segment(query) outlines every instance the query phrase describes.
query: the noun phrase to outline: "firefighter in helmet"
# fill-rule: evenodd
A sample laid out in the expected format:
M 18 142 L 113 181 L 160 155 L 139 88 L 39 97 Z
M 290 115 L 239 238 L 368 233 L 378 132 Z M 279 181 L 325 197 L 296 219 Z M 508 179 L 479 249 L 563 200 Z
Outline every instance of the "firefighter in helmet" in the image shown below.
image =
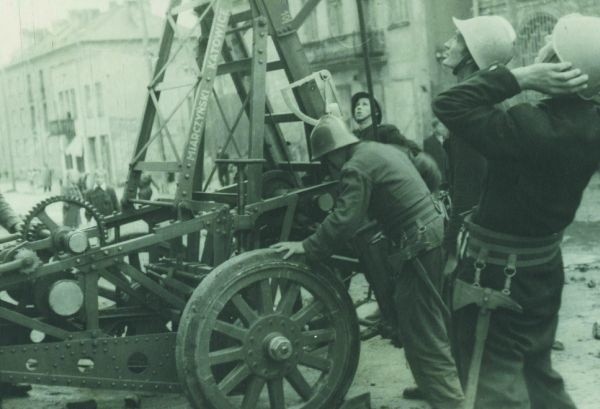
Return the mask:
M 487 177 L 478 206 L 465 224 L 468 239 L 461 254 L 454 291 L 457 361 L 471 408 L 499 409 L 536 408 L 574 409 L 575 405 L 565 390 L 562 378 L 551 366 L 551 349 L 556 333 L 564 279 L 564 272 L 560 246 L 563 231 L 573 220 L 584 190 L 600 161 L 600 112 L 596 103 L 590 100 L 600 92 L 600 18 L 571 15 L 557 21 L 548 45 L 541 49 L 535 64 L 510 70 L 499 61 L 487 60 L 491 65 L 435 98 L 433 106 L 436 115 L 456 137 L 471 146 L 488 160 Z M 536 104 L 518 104 L 505 111 L 495 106 L 524 90 L 535 90 L 550 96 Z M 507 306 L 517 304 L 522 311 L 500 308 L 479 309 L 485 299 L 473 300 L 472 295 L 482 291 Z M 479 377 L 470 370 L 480 365 Z M 489 329 L 478 323 L 488 321 Z
M 443 217 L 434 204 L 430 192 L 407 155 L 401 149 L 390 149 L 387 145 L 370 141 L 361 141 L 349 131 L 341 119 L 327 114 L 316 125 L 310 136 L 313 159 L 320 159 L 333 175 L 338 175 L 341 185 L 335 208 L 320 225 L 315 233 L 301 242 L 283 242 L 272 246 L 287 258 L 294 254 L 305 254 L 312 260 L 325 260 L 362 226 L 367 216 L 377 221 L 393 246 L 386 257 L 390 276 L 394 276 L 394 290 L 393 298 L 401 338 L 407 359 L 417 383 L 423 390 L 426 398 L 434 408 L 460 408 L 463 396 L 450 346 L 445 322 L 448 312 L 440 294 L 442 279 L 443 257 L 441 247 L 443 235 Z

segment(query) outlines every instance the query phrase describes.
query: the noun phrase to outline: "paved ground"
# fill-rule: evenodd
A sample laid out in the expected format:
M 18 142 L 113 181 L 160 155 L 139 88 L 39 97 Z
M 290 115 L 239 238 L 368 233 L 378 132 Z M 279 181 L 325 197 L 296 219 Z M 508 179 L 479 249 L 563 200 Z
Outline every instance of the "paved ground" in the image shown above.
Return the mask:
M 586 194 L 576 222 L 566 233 L 564 243 L 565 263 L 567 267 L 567 280 L 565 288 L 558 337 L 565 345 L 565 350 L 555 352 L 553 357 L 556 368 L 563 374 L 569 391 L 580 409 L 598 409 L 600 400 L 600 389 L 597 384 L 600 377 L 600 340 L 592 339 L 592 324 L 600 319 L 600 286 L 593 285 L 600 282 L 600 178 L 595 178 Z M 371 392 L 373 408 L 382 409 L 427 409 L 427 405 L 417 402 L 411 402 L 401 399 L 401 390 L 413 383 L 401 350 L 393 348 L 388 342 L 377 337 L 362 344 L 359 368 L 349 395 L 353 396 L 367 391 Z M 4 402 L 3 409 L 40 409 L 63 408 L 66 402 L 92 398 L 97 400 L 99 408 L 122 408 L 125 393 L 66 388 L 52 388 L 38 386 L 28 399 L 9 399 Z M 141 395 L 144 409 L 185 409 L 189 408 L 184 398 L 176 395 Z M 6 196 L 22 213 L 44 196 L 37 193 L 10 193 Z M 358 281 L 354 284 L 353 293 L 359 296 L 366 290 L 365 284 Z

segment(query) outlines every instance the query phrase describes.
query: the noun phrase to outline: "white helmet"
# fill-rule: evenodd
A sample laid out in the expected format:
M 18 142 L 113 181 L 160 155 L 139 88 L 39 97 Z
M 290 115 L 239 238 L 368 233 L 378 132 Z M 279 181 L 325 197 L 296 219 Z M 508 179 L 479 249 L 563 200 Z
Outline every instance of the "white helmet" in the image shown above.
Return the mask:
M 590 99 L 596 96 L 600 91 L 600 17 L 583 16 L 579 14 L 570 14 L 559 19 L 553 31 L 552 36 L 554 50 L 561 61 L 571 62 L 575 68 L 579 68 L 583 73 L 589 75 L 588 88 L 578 94 L 585 99 Z
M 514 45 L 516 38 L 516 34 L 510 22 L 503 17 L 499 16 L 480 16 L 469 19 L 460 20 L 453 17 L 453 21 L 459 31 L 465 40 L 466 45 L 474 60 L 480 69 L 486 68 L 495 63 L 506 64 L 513 58 L 514 52 Z

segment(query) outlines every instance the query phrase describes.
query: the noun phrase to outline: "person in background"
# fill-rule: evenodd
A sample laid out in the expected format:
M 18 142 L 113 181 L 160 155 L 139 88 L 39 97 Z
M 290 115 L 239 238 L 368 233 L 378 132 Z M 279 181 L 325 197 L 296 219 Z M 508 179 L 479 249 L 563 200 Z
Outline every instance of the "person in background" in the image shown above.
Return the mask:
M 217 163 L 217 170 L 219 182 L 222 187 L 230 185 L 230 164 L 226 163 Z M 216 157 L 216 159 L 228 159 L 230 158 L 229 154 L 225 151 L 223 147 L 219 146 Z
M 143 174 L 140 178 L 139 186 L 138 191 L 138 198 L 144 200 L 150 200 L 153 194 L 152 186 L 153 184 L 157 190 L 158 188 L 157 184 L 154 181 L 151 175 L 147 174 Z
M 78 185 L 79 175 L 77 171 L 73 169 L 69 169 L 66 173 L 64 182 L 61 188 L 61 195 L 71 198 L 83 200 L 83 195 Z M 64 203 L 63 208 L 63 224 L 70 227 L 77 228 L 81 223 L 81 207 L 68 203 Z
M 435 116 L 432 122 L 432 134 L 423 141 L 423 151 L 431 156 L 436 163 L 441 173 L 441 181 L 442 189 L 447 188 L 449 166 L 448 162 L 448 158 L 445 146 L 448 136 L 448 132 L 446 128 Z
M 103 215 L 109 215 L 120 211 L 120 205 L 115 190 L 111 187 L 107 185 L 106 178 L 106 173 L 102 168 L 95 171 L 93 187 L 85 193 L 85 199 L 89 202 Z M 86 211 L 86 219 L 91 221 L 91 215 Z
M 53 173 L 52 169 L 50 169 L 47 163 L 44 163 L 44 166 L 42 170 L 41 175 L 43 191 L 46 192 L 51 192 L 52 187 Z

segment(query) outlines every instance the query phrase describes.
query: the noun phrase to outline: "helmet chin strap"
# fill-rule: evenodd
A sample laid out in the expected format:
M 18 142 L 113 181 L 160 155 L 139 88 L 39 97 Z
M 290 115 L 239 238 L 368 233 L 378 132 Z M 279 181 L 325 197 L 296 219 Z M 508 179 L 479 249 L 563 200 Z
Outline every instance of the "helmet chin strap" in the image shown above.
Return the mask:
M 461 60 L 453 69 L 452 74 L 453 72 L 453 75 L 457 76 L 459 72 L 465 68 L 465 67 L 471 63 L 475 65 L 476 66 L 475 62 L 472 57 L 470 53 L 467 53 Z

